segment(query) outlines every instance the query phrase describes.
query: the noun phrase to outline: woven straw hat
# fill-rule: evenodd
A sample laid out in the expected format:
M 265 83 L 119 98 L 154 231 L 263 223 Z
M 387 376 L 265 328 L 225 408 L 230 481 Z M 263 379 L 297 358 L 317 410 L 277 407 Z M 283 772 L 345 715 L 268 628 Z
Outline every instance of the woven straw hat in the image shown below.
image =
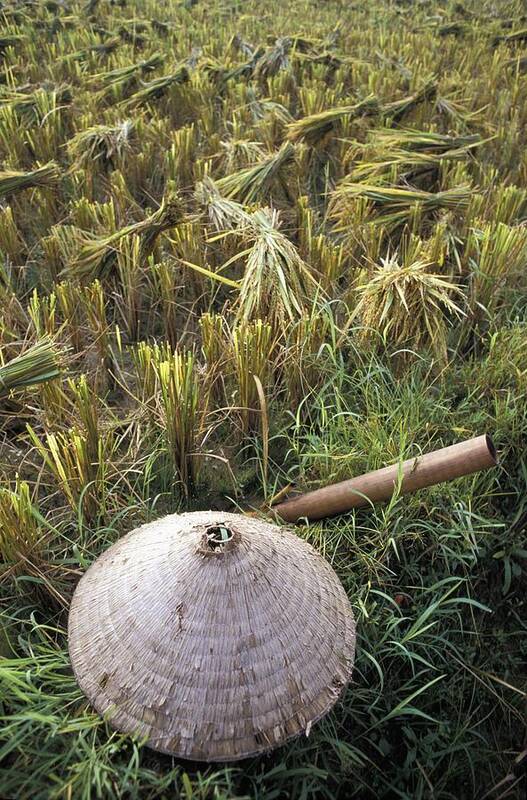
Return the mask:
M 312 547 L 292 533 L 260 520 L 212 511 L 169 516 L 131 532 L 103 553 L 82 578 L 73 597 L 69 620 L 69 648 L 76 679 L 93 706 L 118 730 L 139 733 L 153 749 L 194 760 L 227 761 L 262 753 L 305 731 L 332 707 L 350 678 L 354 654 L 355 624 L 349 601 L 334 571 Z

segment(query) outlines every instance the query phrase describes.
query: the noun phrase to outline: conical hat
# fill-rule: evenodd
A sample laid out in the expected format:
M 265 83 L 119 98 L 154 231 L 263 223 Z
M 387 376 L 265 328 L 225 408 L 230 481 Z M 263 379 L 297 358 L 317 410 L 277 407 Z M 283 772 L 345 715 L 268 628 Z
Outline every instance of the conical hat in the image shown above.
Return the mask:
M 93 706 L 118 730 L 139 734 L 154 749 L 192 760 L 227 761 L 262 753 L 305 731 L 332 707 L 350 678 L 354 654 L 355 624 L 348 598 L 334 571 L 311 546 L 292 533 L 264 521 L 220 512 L 202 512 L 168 516 L 131 532 L 103 553 L 86 572 L 74 593 L 69 620 L 69 649 L 76 679 Z

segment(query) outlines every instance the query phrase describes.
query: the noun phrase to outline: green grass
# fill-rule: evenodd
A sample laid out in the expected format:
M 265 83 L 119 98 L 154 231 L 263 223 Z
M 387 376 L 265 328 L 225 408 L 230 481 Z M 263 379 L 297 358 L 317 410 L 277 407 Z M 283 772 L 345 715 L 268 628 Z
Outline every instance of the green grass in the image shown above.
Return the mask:
M 5 800 L 243 800 L 373 799 L 452 800 L 523 798 L 525 791 L 527 436 L 527 93 L 525 13 L 521 0 L 398 2 L 383 0 L 161 2 L 129 0 L 127 4 L 76 1 L 3 5 L 0 47 L 0 729 L 0 799 Z M 75 683 L 67 654 L 67 610 L 77 580 L 100 553 L 133 527 L 177 510 L 258 508 L 289 485 L 316 488 L 486 431 L 494 437 L 501 460 L 496 469 L 296 530 L 332 563 L 348 593 L 359 624 L 354 679 L 335 710 L 305 736 L 263 758 L 215 766 L 177 761 L 113 730 L 92 710 Z

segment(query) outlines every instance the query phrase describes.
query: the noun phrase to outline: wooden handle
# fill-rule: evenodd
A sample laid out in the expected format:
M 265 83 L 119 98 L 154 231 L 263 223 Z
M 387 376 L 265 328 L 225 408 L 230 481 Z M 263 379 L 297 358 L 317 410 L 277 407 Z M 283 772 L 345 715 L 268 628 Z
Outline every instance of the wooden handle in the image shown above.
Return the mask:
M 285 522 L 294 522 L 302 518 L 316 520 L 346 512 L 352 509 L 391 498 L 402 473 L 400 491 L 402 495 L 425 487 L 444 482 L 497 465 L 496 451 L 490 435 L 482 435 L 472 439 L 396 464 L 302 495 L 274 506 L 272 511 Z

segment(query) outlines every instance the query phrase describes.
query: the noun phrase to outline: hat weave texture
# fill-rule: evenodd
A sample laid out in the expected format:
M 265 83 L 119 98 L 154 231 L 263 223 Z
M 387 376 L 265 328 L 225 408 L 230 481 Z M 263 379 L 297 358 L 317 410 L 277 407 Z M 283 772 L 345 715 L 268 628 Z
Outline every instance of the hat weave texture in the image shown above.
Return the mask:
M 104 552 L 85 573 L 74 594 L 69 617 L 69 650 L 77 682 L 96 710 L 120 731 L 140 734 L 153 749 L 194 760 L 227 761 L 262 753 L 307 730 L 334 705 L 351 676 L 355 643 L 355 624 L 348 598 L 333 569 L 311 546 L 291 532 L 260 520 L 222 512 L 202 512 L 168 516 L 132 531 Z

